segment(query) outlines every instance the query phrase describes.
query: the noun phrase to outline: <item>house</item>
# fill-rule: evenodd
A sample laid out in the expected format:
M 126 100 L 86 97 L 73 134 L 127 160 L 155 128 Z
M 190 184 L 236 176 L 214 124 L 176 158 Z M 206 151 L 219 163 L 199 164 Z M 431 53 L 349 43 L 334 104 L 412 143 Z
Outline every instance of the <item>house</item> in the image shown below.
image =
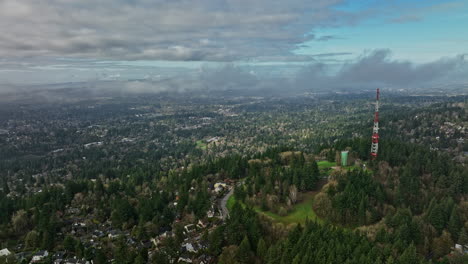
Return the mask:
M 84 145 L 85 148 L 89 148 L 95 146 L 102 146 L 103 144 L 103 142 L 90 142 L 92 143 L 88 143 Z
M 54 258 L 60 258 L 65 257 L 63 256 L 67 253 L 64 251 L 58 251 L 52 255 Z
M 208 143 L 215 142 L 219 141 L 220 138 L 218 137 L 214 137 L 209 139 L 206 141 Z
M 198 241 L 198 246 L 201 251 L 201 249 L 205 250 L 208 249 L 209 244 L 205 241 L 200 241 L 199 243 Z
M 189 225 L 185 225 L 184 228 L 187 234 L 194 232 L 196 230 L 196 226 L 193 224 L 187 224 Z
M 464 245 L 459 244 L 455 244 L 455 251 L 456 251 L 462 254 L 468 254 L 468 245 L 462 246 Z
M 90 264 L 90 262 L 83 259 L 82 260 L 74 258 L 69 258 L 71 259 L 68 259 L 61 263 L 66 264 Z
M 0 251 L 0 257 L 7 256 L 11 255 L 13 253 L 11 252 L 6 248 L 5 248 L 1 250 Z
M 132 245 L 132 246 L 136 244 L 137 243 L 134 239 L 130 237 L 130 238 L 127 239 L 127 245 Z
M 71 233 L 74 234 L 79 234 L 81 236 L 86 234 L 87 232 L 86 223 L 82 222 L 76 222 L 72 224 L 72 229 Z
M 59 251 L 57 252 L 52 255 L 52 259 L 54 259 L 54 264 L 58 264 L 62 263 L 61 260 L 62 262 L 66 253 L 65 251 Z
M 169 237 L 173 237 L 174 235 L 175 234 L 171 231 L 165 231 L 165 232 L 161 234 L 157 237 L 156 238 L 152 238 L 150 241 L 156 246 L 158 246 L 165 238 Z
M 34 254 L 32 258 L 30 263 L 35 263 L 40 261 L 47 257 L 49 254 L 47 250 L 43 250 L 45 251 L 40 251 Z
M 110 232 L 109 230 L 108 237 L 112 239 L 118 238 L 121 234 L 122 236 L 122 232 L 121 232 L 117 230 L 111 230 Z
M 73 225 L 73 227 L 77 228 L 81 227 L 82 228 L 86 227 L 86 223 L 82 222 L 75 222 Z
M 223 191 L 227 188 L 227 184 L 226 183 L 218 182 L 219 183 L 215 183 L 214 186 L 214 191 L 218 194 Z
M 161 238 L 172 237 L 174 236 L 174 233 L 171 231 L 167 231 L 163 232 L 159 237 Z
M 154 245 L 155 246 L 157 247 L 161 242 L 161 240 L 158 236 L 157 238 L 151 238 L 150 240 Z
M 201 220 L 199 220 L 197 224 L 197 227 L 200 229 L 206 228 L 207 224 L 205 223 Z
M 193 253 L 197 253 L 203 248 L 200 244 L 196 243 L 192 243 L 189 242 L 182 244 L 182 249 L 188 252 Z
M 193 263 L 191 259 L 187 256 L 181 256 L 180 258 L 179 256 L 178 263 Z
M 92 237 L 95 238 L 100 238 L 105 236 L 104 232 L 100 231 L 102 230 L 97 230 L 97 229 L 93 231 Z
M 196 253 L 197 251 L 192 243 L 184 243 L 183 245 L 182 243 L 182 248 L 186 250 L 187 252 Z
M 207 216 L 209 218 L 213 218 L 215 213 L 212 207 L 209 211 L 208 209 Z
M 199 264 L 206 264 L 213 263 L 213 257 L 205 255 L 206 254 L 204 254 L 199 257 L 198 258 L 197 260 Z

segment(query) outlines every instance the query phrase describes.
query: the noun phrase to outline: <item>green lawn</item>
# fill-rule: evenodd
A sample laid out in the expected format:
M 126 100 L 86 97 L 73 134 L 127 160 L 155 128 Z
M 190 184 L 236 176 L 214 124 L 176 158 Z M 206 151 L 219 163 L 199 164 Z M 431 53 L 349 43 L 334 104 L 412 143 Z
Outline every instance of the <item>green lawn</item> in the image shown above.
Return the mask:
M 331 168 L 332 167 L 336 166 L 336 162 L 322 161 L 318 161 L 317 164 L 320 170 L 327 170 Z M 350 169 L 356 169 L 360 167 L 355 165 L 354 165 L 350 165 L 343 168 Z
M 312 206 L 313 202 L 314 194 L 310 193 L 305 193 L 303 201 L 295 205 L 293 210 L 289 214 L 285 216 L 281 216 L 269 211 L 264 211 L 259 207 L 254 207 L 255 211 L 271 218 L 272 220 L 286 224 L 286 225 L 299 223 L 304 224 L 306 219 L 313 220 L 318 221 L 316 222 L 322 223 L 323 221 L 319 218 L 317 216 L 313 210 Z M 230 209 L 234 205 L 235 201 L 234 195 L 227 200 L 227 207 Z
M 233 194 L 232 197 L 231 195 L 227 201 L 226 206 L 229 209 L 230 211 L 235 203 L 235 199 Z
M 320 162 L 317 162 L 319 169 L 328 169 L 334 166 L 336 166 L 336 162 L 322 161 L 318 161 Z
M 203 142 L 203 140 L 200 140 L 196 141 L 196 143 L 197 147 L 203 150 L 206 150 L 207 147 L 206 143 Z
M 310 193 L 305 193 L 303 201 L 295 205 L 293 210 L 288 215 L 284 216 L 280 216 L 274 213 L 270 212 L 264 212 L 259 208 L 255 208 L 255 210 L 268 216 L 277 221 L 288 225 L 289 224 L 299 223 L 304 224 L 306 219 L 313 220 L 319 222 L 323 221 L 319 218 L 317 216 L 313 210 L 312 206 L 313 204 L 314 195 Z

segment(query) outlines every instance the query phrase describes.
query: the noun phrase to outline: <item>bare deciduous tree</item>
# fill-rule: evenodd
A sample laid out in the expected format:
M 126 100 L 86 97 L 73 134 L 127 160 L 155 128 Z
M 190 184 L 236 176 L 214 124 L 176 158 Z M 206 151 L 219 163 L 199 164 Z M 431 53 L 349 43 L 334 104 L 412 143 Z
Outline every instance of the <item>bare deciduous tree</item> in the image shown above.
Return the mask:
M 297 202 L 298 198 L 298 190 L 296 186 L 295 185 L 291 185 L 289 188 L 289 198 L 290 198 L 292 203 L 295 204 Z

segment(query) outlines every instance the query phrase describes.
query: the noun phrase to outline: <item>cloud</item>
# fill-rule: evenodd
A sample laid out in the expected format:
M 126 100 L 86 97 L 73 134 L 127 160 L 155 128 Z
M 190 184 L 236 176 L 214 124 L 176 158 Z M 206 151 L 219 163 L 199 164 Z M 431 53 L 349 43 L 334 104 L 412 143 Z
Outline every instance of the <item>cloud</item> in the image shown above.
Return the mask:
M 237 66 L 231 64 L 227 64 L 220 68 L 210 69 L 203 69 L 199 77 L 200 82 L 202 83 L 202 87 L 209 90 L 225 90 L 236 89 L 255 88 L 259 82 L 259 81 L 255 75 Z
M 76 96 L 81 96 L 88 98 L 95 96 L 104 96 L 170 92 L 180 93 L 187 92 L 205 92 L 212 94 L 219 92 L 224 95 L 228 90 L 230 94 L 245 95 L 290 95 L 307 92 L 359 91 L 363 89 L 378 88 L 406 89 L 410 90 L 443 87 L 461 87 L 466 90 L 468 82 L 468 63 L 464 55 L 440 59 L 429 63 L 419 64 L 393 59 L 389 50 L 385 49 L 367 51 L 353 61 L 337 64 L 313 62 L 304 66 L 298 66 L 287 74 L 277 74 L 276 71 L 284 71 L 285 65 L 255 65 L 227 63 L 205 65 L 197 69 L 177 69 L 169 74 L 159 75 L 163 72 L 147 74 L 144 68 L 139 68 L 135 72 L 144 72 L 146 77 L 132 79 L 124 77 L 118 73 L 111 71 L 107 74 L 103 74 L 104 78 L 90 80 L 86 82 L 61 83 L 54 85 L 48 84 L 31 86 L 7 85 L 0 86 L 0 93 L 12 93 L 17 98 L 23 97 L 22 93 L 34 97 L 31 91 L 47 91 L 41 95 L 45 98 L 50 97 L 54 90 L 60 92 L 71 90 L 76 90 L 80 92 L 64 94 L 53 98 L 64 98 Z M 2 96 L 4 101 L 11 97 Z M 120 72 L 128 74 L 128 69 Z M 104 62 L 105 67 L 109 66 Z
M 428 63 L 420 64 L 392 59 L 391 51 L 386 49 L 380 49 L 363 53 L 356 60 L 334 66 L 325 63 L 315 62 L 300 68 L 295 74 L 287 75 L 273 75 L 257 74 L 251 71 L 252 67 L 260 72 L 259 66 L 249 67 L 230 63 L 215 67 L 204 67 L 196 74 L 184 77 L 178 76 L 161 81 L 156 85 L 158 92 L 163 86 L 165 91 L 175 91 L 179 92 L 195 90 L 208 91 L 238 91 L 242 92 L 253 91 L 288 95 L 300 92 L 314 92 L 355 91 L 371 88 L 417 89 L 419 88 L 468 83 L 468 63 L 463 55 L 449 58 L 444 58 Z
M 335 39 L 338 39 L 338 37 L 330 35 L 326 35 L 316 38 L 317 41 L 327 41 Z
M 313 64 L 306 67 L 301 70 L 296 77 L 295 84 L 299 89 L 327 90 L 360 89 L 370 87 L 414 88 L 439 83 L 444 81 L 455 82 L 468 82 L 468 64 L 463 55 L 450 58 L 443 58 L 429 63 L 419 64 L 415 64 L 408 61 L 402 61 L 391 59 L 391 51 L 386 49 L 380 49 L 369 52 L 366 52 L 357 59 L 339 66 L 335 72 L 327 64 Z M 449 76 L 457 76 L 459 77 L 449 80 Z M 465 72 L 464 78 L 460 73 Z
M 442 77 L 448 74 L 465 63 L 464 57 L 447 58 L 428 63 L 417 65 L 407 61 L 402 61 L 392 60 L 390 50 L 376 50 L 359 58 L 357 62 L 344 65 L 338 75 L 339 79 L 344 82 L 357 83 L 364 82 L 370 84 L 376 85 L 380 84 L 385 85 L 394 85 L 407 86 L 419 84 L 429 83 Z
M 2 0 L 0 4 L 0 23 L 2 30 L 0 37 L 0 57 L 12 57 L 27 58 L 40 56 L 45 57 L 62 57 L 95 58 L 121 60 L 138 60 L 145 59 L 195 61 L 228 61 L 259 56 L 268 56 L 289 55 L 294 46 L 308 40 L 313 39 L 313 34 L 305 35 L 317 26 L 344 24 L 351 15 L 342 11 L 338 12 L 334 8 L 342 0 L 318 0 L 314 1 L 300 0 L 280 1 L 260 0 L 202 0 L 198 1 L 186 0 L 171 1 L 163 0 L 71 0 L 67 1 L 59 0 Z

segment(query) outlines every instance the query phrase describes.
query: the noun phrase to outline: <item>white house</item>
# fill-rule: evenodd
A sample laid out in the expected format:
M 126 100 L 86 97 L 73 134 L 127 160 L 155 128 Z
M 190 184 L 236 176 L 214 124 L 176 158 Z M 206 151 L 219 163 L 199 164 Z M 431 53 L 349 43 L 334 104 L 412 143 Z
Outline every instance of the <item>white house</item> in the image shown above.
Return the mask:
M 227 184 L 220 182 L 216 183 L 215 183 L 214 187 L 214 191 L 217 193 L 219 193 L 224 190 L 227 186 Z
M 122 232 L 121 232 L 117 230 L 112 230 L 108 233 L 108 237 L 112 239 L 118 238 L 118 237 L 122 235 Z
M 193 224 L 189 224 L 185 226 L 184 227 L 184 228 L 186 232 L 186 233 L 190 233 L 196 230 L 196 226 Z
M 197 227 L 201 229 L 206 228 L 207 224 L 205 223 L 201 220 L 199 220 L 197 224 Z
M 32 259 L 30 263 L 35 263 L 40 261 L 47 257 L 49 254 L 47 250 L 43 251 L 40 251 L 33 255 Z
M 462 246 L 464 245 L 456 244 L 455 245 L 455 250 L 462 254 L 468 254 L 468 245 Z
M 91 262 L 84 260 L 70 259 L 66 261 L 65 264 L 88 264 Z
M 215 214 L 214 206 L 212 205 L 210 209 L 208 210 L 207 215 L 208 218 L 213 218 Z
M 12 254 L 7 248 L 3 248 L 5 249 L 0 250 L 0 257 L 7 256 L 11 255 Z
M 195 253 L 199 252 L 202 247 L 197 243 L 193 243 L 187 242 L 182 245 L 182 247 L 186 249 L 188 252 Z
M 179 256 L 178 263 L 193 263 L 193 261 L 189 258 L 185 256 L 181 256 L 180 258 Z

